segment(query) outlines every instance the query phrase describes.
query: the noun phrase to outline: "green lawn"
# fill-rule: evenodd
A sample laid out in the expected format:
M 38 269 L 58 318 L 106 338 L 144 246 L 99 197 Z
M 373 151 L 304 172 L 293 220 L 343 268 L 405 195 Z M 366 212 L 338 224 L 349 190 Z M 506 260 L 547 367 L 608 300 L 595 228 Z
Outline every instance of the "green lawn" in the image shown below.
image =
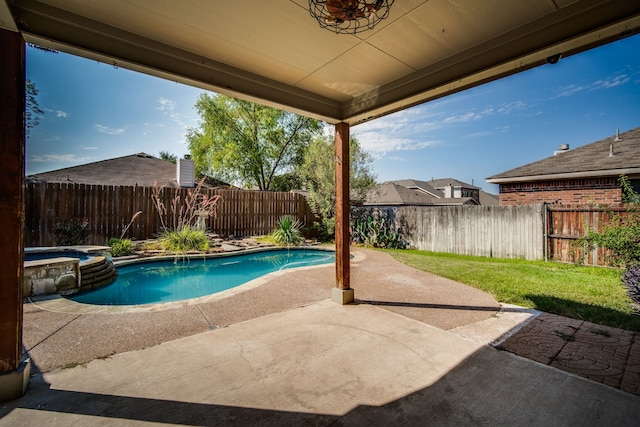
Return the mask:
M 514 304 L 591 322 L 629 330 L 640 331 L 640 316 L 634 315 L 631 306 L 632 300 L 626 295 L 626 289 L 621 282 L 621 271 L 615 269 L 581 266 L 551 262 L 518 260 L 475 257 L 411 250 L 384 250 L 399 261 L 416 268 L 472 286 L 493 295 L 499 302 Z

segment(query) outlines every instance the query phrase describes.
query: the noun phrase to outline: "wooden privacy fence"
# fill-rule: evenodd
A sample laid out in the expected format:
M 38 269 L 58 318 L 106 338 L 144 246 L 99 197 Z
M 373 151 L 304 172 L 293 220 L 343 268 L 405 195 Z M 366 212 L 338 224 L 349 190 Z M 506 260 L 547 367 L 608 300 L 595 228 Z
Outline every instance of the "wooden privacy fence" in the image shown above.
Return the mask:
M 49 183 L 27 183 L 25 190 L 25 246 L 50 246 L 55 244 L 53 230 L 56 223 L 63 219 L 87 219 L 90 229 L 89 244 L 105 244 L 109 238 L 119 237 L 136 212 L 141 212 L 128 231 L 126 237 L 138 240 L 153 238 L 161 225 L 159 216 L 152 202 L 153 187 L 109 186 Z M 202 189 L 202 193 L 209 196 L 220 195 L 216 217 L 206 219 L 207 229 L 224 236 L 230 235 L 239 236 L 265 235 L 273 231 L 277 220 L 284 215 L 294 216 L 306 226 L 313 225 L 314 217 L 303 195 L 293 193 L 218 189 Z M 167 188 L 162 193 L 163 202 L 168 208 L 175 194 L 175 189 Z M 178 189 L 183 199 L 191 189 Z
M 626 216 L 628 207 L 624 205 L 604 208 L 592 205 L 545 205 L 545 249 L 546 259 L 568 262 L 576 262 L 580 261 L 587 265 L 602 266 L 609 265 L 607 258 L 608 252 L 600 247 L 587 251 L 581 246 L 576 246 L 576 241 L 590 230 L 597 231 L 602 231 L 602 226 L 610 222 L 613 215 Z
M 543 258 L 543 204 L 520 206 L 429 206 L 379 207 L 364 207 L 359 209 L 369 210 L 374 218 L 382 216 L 394 222 L 396 228 L 410 247 L 422 250 L 488 257 L 521 258 L 532 260 L 539 260 Z

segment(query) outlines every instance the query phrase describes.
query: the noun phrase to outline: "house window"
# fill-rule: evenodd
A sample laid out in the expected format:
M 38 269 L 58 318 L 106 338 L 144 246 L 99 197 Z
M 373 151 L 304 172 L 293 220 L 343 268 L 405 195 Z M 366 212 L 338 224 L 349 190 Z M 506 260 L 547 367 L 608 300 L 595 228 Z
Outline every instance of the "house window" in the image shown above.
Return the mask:
M 633 190 L 636 194 L 640 194 L 640 179 L 630 179 L 629 182 Z M 623 193 L 623 201 L 626 202 L 630 202 L 628 195 Z

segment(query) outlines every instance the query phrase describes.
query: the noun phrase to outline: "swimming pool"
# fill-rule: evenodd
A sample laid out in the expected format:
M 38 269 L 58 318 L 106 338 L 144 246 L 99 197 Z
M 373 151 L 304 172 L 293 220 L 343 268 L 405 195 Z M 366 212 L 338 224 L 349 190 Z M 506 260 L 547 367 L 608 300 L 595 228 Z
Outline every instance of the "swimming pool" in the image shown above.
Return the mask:
M 210 258 L 192 258 L 144 262 L 118 267 L 118 279 L 113 283 L 104 287 L 66 296 L 71 300 L 87 304 L 110 305 L 137 305 L 177 301 L 205 296 L 230 289 L 272 272 L 299 267 L 326 264 L 335 262 L 335 253 L 331 251 L 304 249 L 281 249 Z

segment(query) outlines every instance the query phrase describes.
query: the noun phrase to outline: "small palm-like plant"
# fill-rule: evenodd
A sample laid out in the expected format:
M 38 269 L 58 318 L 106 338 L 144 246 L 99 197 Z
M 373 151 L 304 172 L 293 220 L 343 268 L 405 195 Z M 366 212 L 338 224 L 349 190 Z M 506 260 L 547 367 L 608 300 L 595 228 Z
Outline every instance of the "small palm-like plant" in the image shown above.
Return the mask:
M 301 232 L 302 223 L 298 220 L 290 216 L 284 216 L 279 218 L 275 229 L 272 234 L 272 236 L 276 242 L 276 243 L 289 246 L 291 245 L 295 246 L 301 243 L 303 239 Z

